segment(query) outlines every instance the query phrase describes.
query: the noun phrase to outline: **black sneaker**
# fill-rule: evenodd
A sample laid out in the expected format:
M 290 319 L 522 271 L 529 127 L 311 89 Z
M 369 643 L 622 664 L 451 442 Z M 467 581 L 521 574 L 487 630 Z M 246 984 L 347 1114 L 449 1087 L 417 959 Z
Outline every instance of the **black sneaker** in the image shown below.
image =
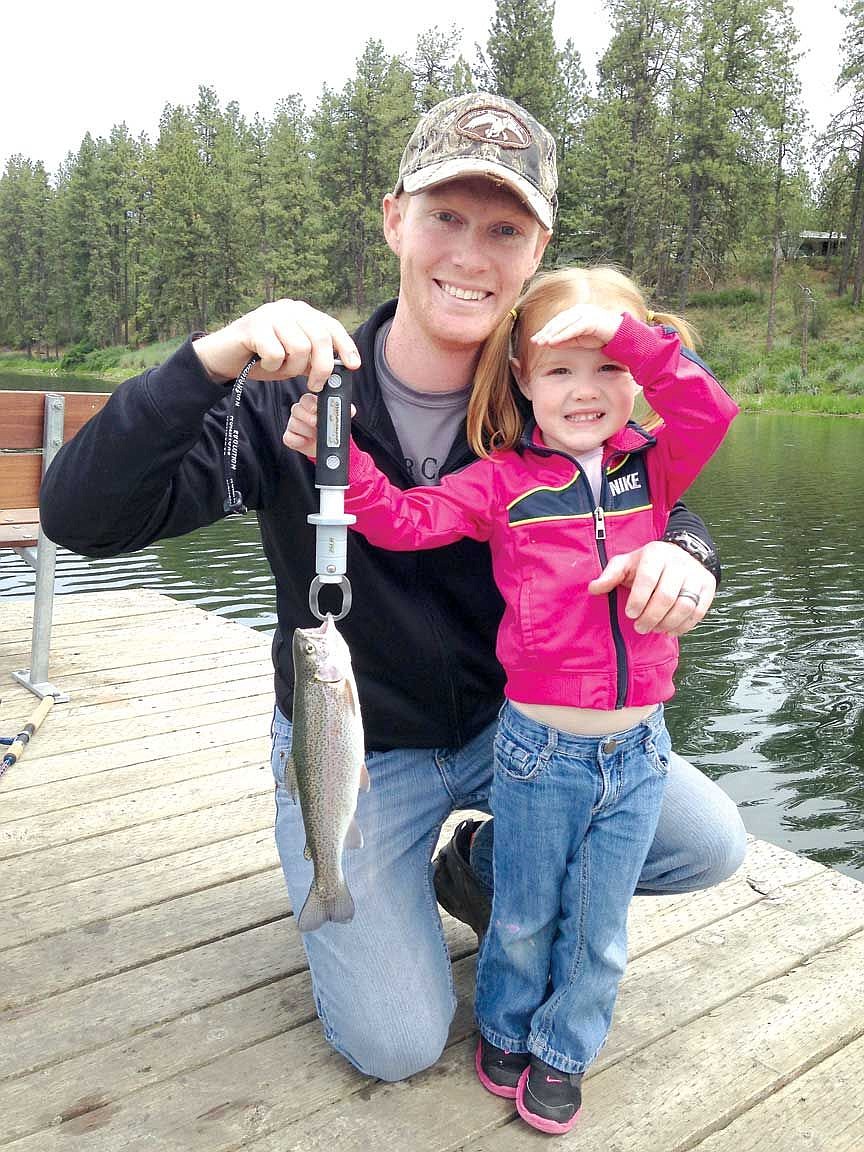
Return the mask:
M 519 1115 L 534 1128 L 549 1134 L 562 1134 L 568 1132 L 575 1124 L 580 1112 L 581 1102 L 581 1074 L 567 1074 L 556 1069 L 532 1055 L 530 1059 L 530 1065 L 521 1075 L 517 1089 L 516 1105 Z
M 479 883 L 469 863 L 470 844 L 474 832 L 482 822 L 468 819 L 461 822 L 455 830 L 451 839 L 439 852 L 433 862 L 433 883 L 437 901 L 450 915 L 471 927 L 480 940 L 487 929 L 491 912 L 491 901 Z
M 500 1097 L 515 1099 L 520 1078 L 527 1069 L 530 1058 L 528 1053 L 517 1053 L 496 1047 L 481 1036 L 478 1041 L 475 1057 L 475 1068 L 481 1083 L 488 1091 Z

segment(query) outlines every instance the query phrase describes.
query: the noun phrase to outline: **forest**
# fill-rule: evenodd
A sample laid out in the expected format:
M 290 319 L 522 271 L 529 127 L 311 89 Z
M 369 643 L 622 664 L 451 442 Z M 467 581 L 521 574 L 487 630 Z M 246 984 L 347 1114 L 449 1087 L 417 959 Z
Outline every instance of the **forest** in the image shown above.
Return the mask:
M 0 346 L 42 356 L 117 346 L 134 347 L 217 326 L 264 301 L 288 295 L 356 319 L 396 290 L 398 269 L 381 233 L 380 197 L 392 188 L 402 149 L 420 112 L 448 95 L 479 89 L 507 95 L 529 109 L 557 137 L 560 180 L 559 215 L 546 263 L 611 260 L 634 273 L 659 301 L 683 310 L 695 298 L 753 278 L 764 284 L 767 339 L 770 348 L 777 284 L 802 230 L 825 232 L 836 238 L 831 290 L 858 309 L 864 283 L 864 0 L 848 0 L 835 82 L 844 104 L 818 139 L 812 137 L 800 90 L 801 43 L 786 0 L 606 0 L 611 39 L 591 83 L 575 43 L 556 44 L 553 32 L 554 0 L 497 0 L 486 44 L 464 55 L 460 28 L 431 27 L 418 35 L 413 55 L 391 57 L 377 39 L 366 42 L 352 75 L 339 89 L 323 85 L 314 108 L 288 93 L 267 116 L 247 119 L 235 101 L 223 105 L 214 89 L 201 86 L 195 106 L 164 106 L 155 138 L 133 137 L 121 122 L 104 138 L 87 134 L 56 172 L 49 173 L 37 157 L 13 156 L 0 177 Z

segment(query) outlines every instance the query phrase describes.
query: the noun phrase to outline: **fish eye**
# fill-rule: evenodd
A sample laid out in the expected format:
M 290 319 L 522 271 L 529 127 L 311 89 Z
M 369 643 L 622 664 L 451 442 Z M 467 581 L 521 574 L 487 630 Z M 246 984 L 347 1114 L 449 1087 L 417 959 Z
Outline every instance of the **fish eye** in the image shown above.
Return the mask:
M 314 645 L 311 643 L 307 643 L 305 646 L 305 652 L 310 655 L 314 653 L 315 649 Z

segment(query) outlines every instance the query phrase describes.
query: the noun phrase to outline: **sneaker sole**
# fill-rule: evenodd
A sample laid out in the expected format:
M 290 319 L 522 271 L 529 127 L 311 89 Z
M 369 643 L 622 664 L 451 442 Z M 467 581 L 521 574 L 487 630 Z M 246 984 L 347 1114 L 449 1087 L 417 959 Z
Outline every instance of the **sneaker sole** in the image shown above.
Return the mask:
M 568 1121 L 561 1123 L 536 1114 L 530 1111 L 525 1104 L 525 1094 L 530 1066 L 521 1075 L 515 1095 L 516 1106 L 519 1116 L 532 1127 L 547 1134 L 559 1135 L 569 1132 L 575 1125 L 581 1114 L 581 1106 Z
M 483 1069 L 481 1061 L 481 1051 L 479 1042 L 475 1054 L 475 1067 L 478 1078 L 485 1089 L 492 1094 L 499 1097 L 514 1100 L 517 1098 L 517 1088 L 504 1085 L 497 1085 L 489 1078 Z

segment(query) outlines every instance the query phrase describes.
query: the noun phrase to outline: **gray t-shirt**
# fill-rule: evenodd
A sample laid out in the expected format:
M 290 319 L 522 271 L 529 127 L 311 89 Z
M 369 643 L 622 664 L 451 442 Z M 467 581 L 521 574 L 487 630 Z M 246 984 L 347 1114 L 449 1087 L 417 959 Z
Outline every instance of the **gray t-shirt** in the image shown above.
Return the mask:
M 403 454 L 405 467 L 417 485 L 438 485 L 439 472 L 465 419 L 472 385 L 455 391 L 436 393 L 419 392 L 405 385 L 391 370 L 385 359 L 385 344 L 393 320 L 381 326 L 376 335 L 374 354 L 376 371 L 385 404 L 392 420 Z

